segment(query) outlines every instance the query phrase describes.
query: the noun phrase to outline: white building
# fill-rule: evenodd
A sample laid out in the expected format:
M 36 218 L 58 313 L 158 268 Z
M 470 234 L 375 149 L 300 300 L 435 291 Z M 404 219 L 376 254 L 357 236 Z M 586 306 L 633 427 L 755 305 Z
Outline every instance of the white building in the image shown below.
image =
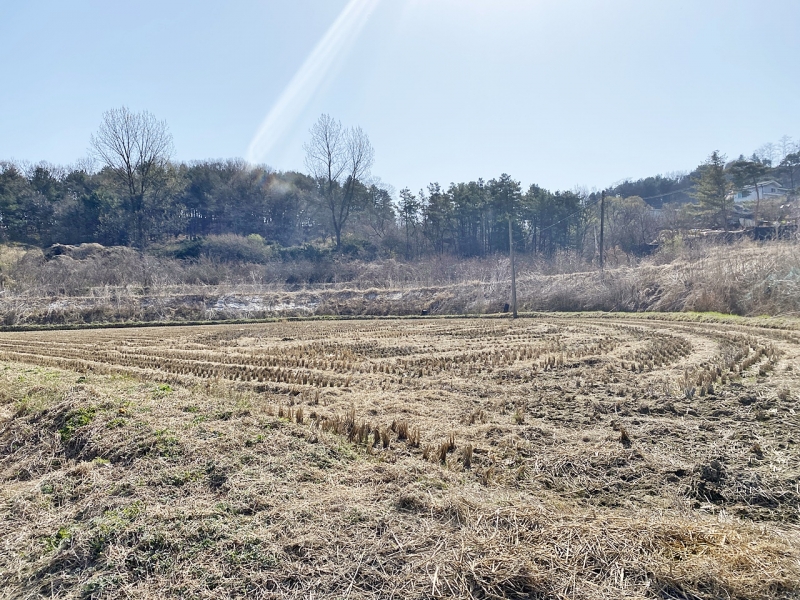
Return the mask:
M 770 181 L 760 182 L 757 184 L 758 190 L 758 197 L 762 200 L 772 198 L 779 198 L 787 195 L 789 190 L 780 186 L 778 182 L 771 180 Z M 745 187 L 741 190 L 734 193 L 733 198 L 736 203 L 748 202 L 757 200 L 756 187 L 751 185 Z

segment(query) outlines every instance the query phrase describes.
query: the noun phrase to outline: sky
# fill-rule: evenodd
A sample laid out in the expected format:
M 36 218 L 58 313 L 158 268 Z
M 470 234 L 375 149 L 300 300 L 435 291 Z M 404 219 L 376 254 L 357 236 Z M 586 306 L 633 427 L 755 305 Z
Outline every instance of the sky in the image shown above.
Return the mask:
M 251 0 L 138 0 L 134 3 L 97 0 L 1 0 L 0 5 L 0 55 L 6 58 L 0 76 L 0 158 L 68 165 L 84 157 L 104 111 L 123 105 L 166 121 L 174 138 L 176 161 L 241 157 L 280 170 L 305 170 L 303 146 L 311 126 L 324 113 L 367 132 L 376 152 L 373 174 L 397 189 L 497 177 L 506 171 L 525 186 L 534 183 L 550 189 L 602 188 L 625 179 L 692 169 L 716 149 L 732 158 L 787 135 L 800 141 L 800 3 L 796 0 Z

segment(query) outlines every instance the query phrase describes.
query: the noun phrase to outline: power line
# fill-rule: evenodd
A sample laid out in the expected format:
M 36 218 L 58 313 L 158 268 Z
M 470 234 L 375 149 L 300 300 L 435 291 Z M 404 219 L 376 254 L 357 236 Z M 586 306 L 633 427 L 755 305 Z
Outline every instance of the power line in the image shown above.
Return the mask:
M 595 199 L 583 205 L 583 207 L 577 211 L 543 228 L 538 229 L 540 233 L 548 230 L 578 215 L 585 210 L 599 203 L 602 199 L 600 194 L 598 194 Z M 686 191 L 692 189 L 692 186 L 677 190 L 674 191 L 644 198 L 640 198 L 644 201 L 656 198 L 664 197 Z
M 580 209 L 545 227 L 539 229 L 539 233 L 546 231 L 578 215 L 587 209 L 597 204 L 602 200 L 602 194 L 597 194 L 595 199 L 583 205 Z M 640 198 L 644 201 L 656 198 L 660 198 L 682 192 L 692 189 L 692 186 L 677 190 L 674 191 L 644 198 Z
M 546 227 L 538 229 L 540 233 L 558 225 L 578 215 L 582 212 L 588 208 L 597 204 L 601 200 L 601 196 L 597 196 L 595 200 L 583 205 L 583 207 L 577 211 L 551 224 Z
M 693 185 L 679 190 L 674 190 L 674 191 L 656 195 L 644 198 L 640 198 L 645 201 L 656 198 L 660 198 L 679 193 L 692 189 Z

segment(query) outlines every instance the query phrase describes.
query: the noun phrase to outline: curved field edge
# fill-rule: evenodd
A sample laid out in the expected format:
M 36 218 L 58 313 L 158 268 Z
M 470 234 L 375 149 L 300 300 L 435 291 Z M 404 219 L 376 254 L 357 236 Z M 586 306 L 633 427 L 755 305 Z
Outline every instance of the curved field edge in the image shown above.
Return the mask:
M 332 315 L 276 316 L 261 318 L 177 321 L 86 322 L 80 323 L 0 325 L 0 332 L 49 331 L 64 331 L 75 330 L 168 327 L 231 325 L 249 325 L 271 323 L 328 321 L 373 321 L 453 319 L 509 319 L 511 314 L 505 313 L 465 314 L 401 315 Z M 775 316 L 770 315 L 746 316 L 713 312 L 639 312 L 583 311 L 570 312 L 558 311 L 545 312 L 537 311 L 519 311 L 519 318 L 565 318 L 644 319 L 658 321 L 735 324 L 772 329 L 800 329 L 800 317 L 779 315 Z
M 674 321 L 588 315 L 541 316 L 514 322 L 499 319 L 329 320 L 204 327 L 13 333 L 0 336 L 4 349 L 30 362 L 0 362 L 0 519 L 0 584 L 13 597 L 320 597 L 791 598 L 800 593 L 796 430 L 798 342 L 791 328 L 773 329 L 757 320 L 716 317 L 709 324 L 685 315 Z M 82 369 L 63 369 L 64 361 L 81 361 Z

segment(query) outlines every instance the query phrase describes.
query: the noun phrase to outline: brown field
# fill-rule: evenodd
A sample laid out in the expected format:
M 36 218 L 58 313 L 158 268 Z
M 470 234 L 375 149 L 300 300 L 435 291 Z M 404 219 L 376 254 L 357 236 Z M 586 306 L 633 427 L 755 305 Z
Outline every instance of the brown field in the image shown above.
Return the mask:
M 800 596 L 800 418 L 800 321 L 684 315 L 554 315 L 519 319 L 435 319 L 279 322 L 270 324 L 0 333 L 0 596 L 11 598 L 663 598 L 795 598 Z

